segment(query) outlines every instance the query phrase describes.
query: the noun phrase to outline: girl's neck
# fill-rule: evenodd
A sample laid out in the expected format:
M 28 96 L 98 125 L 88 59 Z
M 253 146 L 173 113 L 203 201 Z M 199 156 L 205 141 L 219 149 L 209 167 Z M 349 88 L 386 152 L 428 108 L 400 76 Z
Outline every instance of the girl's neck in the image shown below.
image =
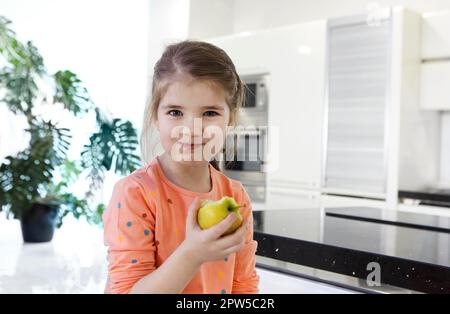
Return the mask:
M 166 153 L 164 153 L 158 157 L 159 161 L 164 174 L 170 181 L 183 188 L 194 192 L 205 193 L 209 192 L 212 188 L 211 175 L 210 176 L 209 164 L 207 161 L 186 163 L 176 162 Z

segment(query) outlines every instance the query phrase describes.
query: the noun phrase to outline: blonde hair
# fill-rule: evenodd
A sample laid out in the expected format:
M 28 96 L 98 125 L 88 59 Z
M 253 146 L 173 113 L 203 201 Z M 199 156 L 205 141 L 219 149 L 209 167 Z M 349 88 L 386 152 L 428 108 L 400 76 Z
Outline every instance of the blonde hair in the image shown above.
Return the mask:
M 143 163 L 147 164 L 155 155 L 154 151 L 156 144 L 152 130 L 152 126 L 155 120 L 160 102 L 171 83 L 180 78 L 204 81 L 213 84 L 213 86 L 220 87 L 225 92 L 227 105 L 229 106 L 231 112 L 236 114 L 238 108 L 242 106 L 245 100 L 245 85 L 240 78 L 232 61 L 225 51 L 218 47 L 206 42 L 189 40 L 186 40 L 167 46 L 161 57 L 157 62 L 154 67 L 151 96 L 145 107 L 142 129 L 140 140 L 141 158 Z M 220 169 L 214 159 L 211 163 L 216 169 Z

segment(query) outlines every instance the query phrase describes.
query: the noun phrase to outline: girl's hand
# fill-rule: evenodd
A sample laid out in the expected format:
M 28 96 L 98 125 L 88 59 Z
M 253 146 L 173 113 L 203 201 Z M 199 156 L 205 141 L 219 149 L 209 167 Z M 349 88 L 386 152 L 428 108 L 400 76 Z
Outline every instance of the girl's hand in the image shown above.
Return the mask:
M 233 223 L 237 217 L 233 212 L 222 221 L 216 225 L 205 230 L 202 230 L 198 224 L 197 219 L 197 215 L 200 205 L 200 201 L 197 196 L 189 207 L 187 216 L 186 227 L 186 237 L 181 246 L 188 254 L 192 259 L 200 265 L 205 262 L 224 259 L 226 257 L 231 254 L 239 251 L 244 247 L 246 234 L 248 229 L 248 222 L 244 221 L 240 227 L 233 233 L 223 237 L 221 237 Z

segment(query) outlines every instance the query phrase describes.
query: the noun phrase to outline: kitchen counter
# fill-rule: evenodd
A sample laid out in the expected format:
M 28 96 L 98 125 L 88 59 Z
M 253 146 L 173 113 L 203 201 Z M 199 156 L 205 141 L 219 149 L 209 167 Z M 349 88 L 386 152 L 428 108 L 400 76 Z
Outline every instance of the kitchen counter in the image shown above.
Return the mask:
M 101 227 L 89 225 L 84 221 L 78 221 L 68 215 L 61 229 L 56 230 L 53 240 L 47 243 L 23 244 L 19 220 L 7 220 L 0 212 L 0 247 L 2 251 L 0 261 L 0 294 L 17 293 L 91 293 L 99 294 L 104 292 L 107 274 L 107 249 L 103 244 L 103 231 Z M 351 290 L 321 283 L 316 280 L 310 280 L 296 276 L 290 276 L 283 273 L 271 271 L 267 269 L 258 268 L 257 271 L 260 276 L 260 293 L 333 293 L 346 294 L 355 292 Z
M 450 218 L 436 216 L 388 211 L 372 208 L 326 208 L 324 209 L 298 209 L 254 211 L 254 238 L 258 241 L 257 262 L 259 266 L 325 282 L 365 292 L 438 293 L 450 293 Z M 379 268 L 379 277 L 367 276 Z
M 419 190 L 400 190 L 398 194 L 399 198 L 404 199 L 411 199 L 418 200 L 420 204 L 427 205 L 446 207 L 450 207 L 450 189 L 433 189 L 429 189 Z
M 261 277 L 261 292 L 287 293 L 310 292 L 382 292 L 399 293 L 430 292 L 449 293 L 449 263 L 450 257 L 449 218 L 382 211 L 369 208 L 319 209 L 307 210 L 286 210 L 254 211 L 255 223 L 254 237 L 258 241 L 257 264 Z M 67 217 L 62 229 L 57 230 L 53 242 L 40 244 L 23 244 L 18 220 L 6 220 L 0 214 L 0 245 L 3 254 L 0 260 L 0 293 L 103 293 L 106 277 L 106 248 L 103 244 L 103 229 Z M 379 262 L 381 269 L 381 286 L 369 287 L 366 281 L 368 262 Z M 396 226 L 395 223 L 402 223 L 408 226 Z M 294 277 L 305 279 L 296 281 Z M 272 271 L 266 273 L 260 269 Z

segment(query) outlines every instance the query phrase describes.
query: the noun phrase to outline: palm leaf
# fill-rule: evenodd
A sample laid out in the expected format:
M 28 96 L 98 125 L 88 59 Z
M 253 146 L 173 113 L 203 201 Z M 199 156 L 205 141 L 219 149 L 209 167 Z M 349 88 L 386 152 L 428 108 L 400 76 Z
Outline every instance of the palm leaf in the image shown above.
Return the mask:
M 57 102 L 62 103 L 66 109 L 70 111 L 76 116 L 88 112 L 91 108 L 91 101 L 87 91 L 82 85 L 78 77 L 73 73 L 67 70 L 65 71 L 60 71 L 56 72 L 53 76 L 55 84 L 54 101 Z
M 111 122 L 100 120 L 101 124 L 98 132 L 94 133 L 90 138 L 90 143 L 84 147 L 82 154 L 82 163 L 83 167 L 90 169 L 89 176 L 92 182 L 91 188 L 98 186 L 103 180 L 104 172 L 112 170 L 123 175 L 130 173 L 140 166 L 140 159 L 135 153 L 138 147 L 138 143 L 136 131 L 130 122 L 119 119 L 115 119 Z

